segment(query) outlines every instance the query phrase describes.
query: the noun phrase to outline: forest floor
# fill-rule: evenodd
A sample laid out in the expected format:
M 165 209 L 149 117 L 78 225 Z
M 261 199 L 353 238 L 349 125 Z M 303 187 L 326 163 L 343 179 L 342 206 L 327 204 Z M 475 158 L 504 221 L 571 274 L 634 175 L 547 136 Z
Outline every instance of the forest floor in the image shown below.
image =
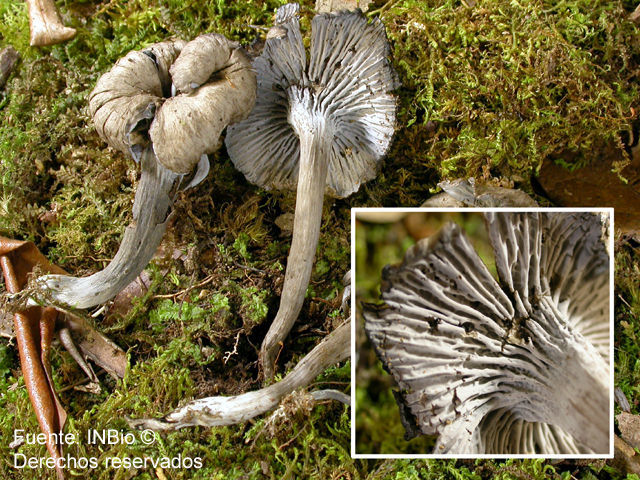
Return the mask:
M 610 164 L 624 185 L 639 108 L 640 29 L 627 18 L 636 6 L 632 1 L 549 0 L 425 1 L 374 2 L 366 15 L 379 16 L 386 27 L 399 80 L 396 136 L 378 176 L 349 198 L 325 202 L 321 233 L 313 274 L 301 315 L 278 357 L 278 379 L 346 317 L 341 308 L 342 278 L 350 267 L 350 209 L 357 206 L 418 206 L 437 191 L 439 180 L 471 176 L 486 184 L 524 189 L 542 205 L 556 205 L 537 185 L 537 176 L 546 162 L 571 170 L 600 162 L 605 151 L 614 161 Z M 257 350 L 277 310 L 290 241 L 288 214 L 294 213 L 295 193 L 265 191 L 245 181 L 223 148 L 211 157 L 211 172 L 203 183 L 178 195 L 173 216 L 159 252 L 146 271 L 148 285 L 130 305 L 98 316 L 95 325 L 128 353 L 129 367 L 124 380 L 117 381 L 101 371 L 102 393 L 95 394 L 69 388 L 83 381 L 83 373 L 63 349 L 53 348 L 53 380 L 69 416 L 66 431 L 83 436 L 90 429 L 128 429 L 125 418 L 161 416 L 189 400 L 214 395 L 232 395 L 259 388 Z M 22 57 L 0 96 L 0 235 L 34 242 L 49 259 L 75 275 L 86 275 L 103 268 L 115 254 L 125 227 L 129 224 L 138 166 L 99 139 L 88 112 L 87 99 L 98 78 L 128 52 L 171 37 L 190 39 L 205 32 L 218 32 L 249 46 L 266 34 L 260 27 L 271 27 L 279 0 L 194 2 L 145 0 L 92 2 L 67 0 L 56 3 L 66 24 L 78 30 L 74 40 L 47 48 L 30 48 L 27 7 L 23 1 L 0 0 L 0 48 L 13 44 Z M 159 435 L 153 445 L 70 445 L 65 452 L 74 457 L 203 457 L 203 469 L 111 469 L 101 466 L 89 474 L 94 479 L 245 479 L 260 478 L 377 479 L 442 478 L 624 478 L 625 474 L 603 461 L 491 460 L 355 460 L 350 457 L 350 409 L 334 401 L 303 409 L 291 398 L 285 420 L 268 422 L 269 415 L 234 427 L 195 428 Z M 637 239 L 618 230 L 616 237 L 616 380 L 637 412 L 640 401 L 640 261 Z M 9 446 L 14 430 L 39 431 L 21 375 L 15 343 L 0 340 L 0 478 L 20 478 L 12 466 L 14 452 L 37 458 L 45 455 L 44 445 Z M 329 368 L 311 387 L 337 388 L 350 395 L 350 363 Z M 302 4 L 301 27 L 308 33 L 314 5 L 308 1 Z M 39 478 L 54 479 L 53 471 L 43 470 Z M 389 433 L 385 418 L 372 418 Z M 71 475 L 88 478 L 80 468 Z

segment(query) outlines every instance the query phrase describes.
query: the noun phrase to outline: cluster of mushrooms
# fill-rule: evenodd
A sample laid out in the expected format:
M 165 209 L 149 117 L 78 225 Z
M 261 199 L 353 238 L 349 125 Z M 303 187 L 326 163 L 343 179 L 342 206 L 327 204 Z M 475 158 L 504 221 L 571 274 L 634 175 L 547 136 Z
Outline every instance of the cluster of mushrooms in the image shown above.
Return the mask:
M 407 251 L 402 264 L 384 268 L 381 288 L 384 304 L 364 305 L 365 330 L 382 362 L 400 387 L 395 394 L 407 436 L 437 435 L 434 454 L 609 454 L 612 399 L 610 384 L 610 260 L 607 251 L 608 217 L 590 213 L 492 212 L 484 214 L 499 278 L 493 277 L 458 224 L 449 223 L 435 235 L 421 241 Z
M 188 42 L 177 40 L 153 44 L 140 51 L 131 51 L 99 79 L 89 98 L 89 109 L 98 134 L 112 147 L 125 153 L 141 165 L 141 177 L 135 193 L 132 224 L 127 228 L 115 257 L 103 270 L 87 277 L 74 277 L 52 268 L 35 280 L 27 305 L 28 309 L 54 308 L 67 312 L 90 308 L 109 301 L 141 273 L 153 256 L 163 236 L 176 192 L 196 185 L 206 177 L 209 167 L 208 156 L 221 146 L 221 134 L 227 126 L 226 146 L 233 163 L 253 182 L 266 189 L 298 189 L 293 236 L 279 311 L 261 347 L 260 364 L 266 381 L 272 380 L 278 345 L 286 337 L 301 310 L 319 236 L 324 194 L 342 198 L 356 191 L 362 183 L 373 178 L 394 133 L 396 102 L 391 92 L 398 84 L 389 60 L 389 49 L 383 25 L 376 19 L 370 23 L 360 11 L 319 14 L 313 18 L 308 59 L 300 30 L 297 3 L 278 8 L 274 26 L 269 30 L 262 54 L 251 60 L 240 45 L 217 34 L 205 34 Z M 283 396 L 308 383 L 325 368 L 349 356 L 350 329 L 347 321 L 317 346 L 282 381 L 261 390 L 234 397 L 216 397 L 192 402 L 161 420 L 131 421 L 135 427 L 178 428 L 189 425 L 225 425 L 244 421 L 275 407 Z M 57 402 L 48 372 L 42 386 L 29 390 L 34 409 L 39 410 L 43 390 L 49 402 Z M 64 421 L 54 408 L 51 415 L 37 415 L 43 432 L 61 431 Z M 34 338 L 44 320 L 25 322 L 21 312 L 14 317 L 16 330 L 28 328 Z M 40 350 L 18 338 L 20 352 L 36 348 L 35 356 L 46 357 L 45 347 Z M 54 459 L 62 455 L 59 445 L 47 445 Z M 22 362 L 24 372 L 33 362 Z M 336 392 L 327 395 L 345 400 Z M 41 370 L 49 371 L 47 360 Z
M 124 376 L 125 353 L 71 312 L 106 303 L 138 277 L 152 258 L 163 237 L 176 193 L 199 184 L 209 174 L 209 156 L 219 148 L 226 127 L 226 149 L 234 165 L 253 183 L 265 189 L 296 189 L 293 235 L 279 308 L 260 349 L 259 362 L 266 383 L 273 379 L 278 350 L 301 312 L 319 238 L 324 196 L 346 198 L 374 177 L 391 143 L 395 126 L 397 77 L 389 62 L 390 49 L 380 20 L 368 21 L 359 10 L 320 14 L 313 17 L 308 55 L 298 22 L 298 4 L 280 6 L 260 56 L 251 59 L 240 45 L 217 34 L 204 34 L 190 41 L 171 40 L 129 53 L 99 79 L 89 98 L 89 110 L 98 133 L 108 144 L 141 164 L 141 176 L 135 195 L 132 225 L 127 228 L 117 253 L 105 269 L 87 277 L 74 277 L 47 262 L 32 244 L 0 238 L 0 263 L 9 293 L 17 293 L 26 286 L 28 273 L 35 268 L 46 273 L 35 280 L 26 308 L 15 313 L 14 324 L 25 379 L 42 431 L 49 436 L 62 430 L 66 416 L 52 386 L 48 353 L 54 332 L 92 379 L 98 380 L 84 360 L 85 355 L 107 369 L 114 363 L 104 352 L 115 352 L 114 375 Z M 609 357 L 609 258 L 602 239 L 602 220 L 593 214 L 493 213 L 485 214 L 499 279 L 493 278 L 458 225 L 446 225 L 437 235 L 410 248 L 402 265 L 384 269 L 382 304 L 364 306 L 365 329 L 381 360 L 400 386 L 396 396 L 407 435 L 438 435 L 435 453 L 608 453 L 610 432 Z M 280 382 L 234 397 L 213 397 L 192 401 L 161 419 L 129 420 L 131 427 L 160 429 L 237 424 L 275 408 L 284 396 L 309 383 L 327 367 L 349 357 L 351 328 L 348 320 L 327 336 Z M 76 31 L 63 26 L 53 3 L 47 0 L 28 0 L 34 46 L 70 39 Z M 456 200 L 475 205 L 502 198 L 486 200 L 471 182 L 450 191 Z M 75 328 L 92 341 L 80 343 L 81 356 L 71 337 Z M 348 401 L 341 392 L 321 391 L 314 396 Z M 50 442 L 46 445 L 53 459 L 62 457 L 61 446 Z M 530 207 L 530 198 L 517 200 Z

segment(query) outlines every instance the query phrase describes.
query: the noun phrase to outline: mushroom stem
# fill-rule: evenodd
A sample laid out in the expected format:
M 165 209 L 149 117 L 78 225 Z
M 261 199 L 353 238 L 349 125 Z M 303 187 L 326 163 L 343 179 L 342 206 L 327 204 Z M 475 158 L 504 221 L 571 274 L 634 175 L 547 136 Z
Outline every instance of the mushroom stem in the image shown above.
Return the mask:
M 147 149 L 141 154 L 142 172 L 140 183 L 137 189 L 133 209 L 133 222 L 125 231 L 119 250 L 106 268 L 90 276 L 81 278 L 63 275 L 47 275 L 37 279 L 39 290 L 35 293 L 42 296 L 45 301 L 81 309 L 89 308 L 109 300 L 136 278 L 152 258 L 160 242 L 166 228 L 167 215 L 171 201 L 169 195 L 174 183 L 181 175 L 172 172 L 158 163 L 151 149 Z
M 282 341 L 286 338 L 302 307 L 309 282 L 320 231 L 324 193 L 328 169 L 327 161 L 329 148 L 323 121 L 318 118 L 313 118 L 309 115 L 299 115 L 307 120 L 296 123 L 303 126 L 296 129 L 300 139 L 300 157 L 294 222 L 291 246 L 286 269 L 279 310 L 262 344 L 259 358 L 264 374 L 265 381 L 271 379 L 274 374 L 276 358 Z M 292 102 L 292 116 L 300 113 L 295 111 L 298 103 Z
M 193 401 L 171 413 L 162 419 L 151 419 L 129 420 L 129 426 L 139 429 L 173 430 L 191 426 L 225 426 L 244 422 L 276 407 L 282 398 L 299 388 L 306 386 L 328 367 L 347 358 L 350 353 L 350 322 L 345 322 L 331 333 L 306 356 L 295 367 L 283 380 L 266 388 L 232 397 L 211 397 Z
M 609 369 L 607 363 L 592 345 L 581 335 L 567 331 L 563 344 L 558 345 L 558 339 L 546 335 L 541 331 L 537 332 L 539 339 L 536 346 L 546 354 L 547 362 L 553 366 L 546 379 L 541 382 L 545 386 L 538 392 L 529 392 L 531 397 L 540 396 L 539 407 L 530 412 L 531 417 L 526 420 L 557 425 L 570 434 L 581 444 L 598 453 L 607 452 L 609 448 L 610 432 L 610 423 L 609 416 L 600 414 L 610 410 Z M 559 324 L 562 320 L 562 316 L 555 307 L 550 297 L 544 296 L 540 301 L 541 311 L 552 312 Z M 532 322 L 532 329 L 537 329 L 541 326 Z
M 29 14 L 30 30 L 30 46 L 48 46 L 66 41 L 74 37 L 77 31 L 73 28 L 67 27 L 62 24 L 60 17 L 53 0 L 27 0 Z

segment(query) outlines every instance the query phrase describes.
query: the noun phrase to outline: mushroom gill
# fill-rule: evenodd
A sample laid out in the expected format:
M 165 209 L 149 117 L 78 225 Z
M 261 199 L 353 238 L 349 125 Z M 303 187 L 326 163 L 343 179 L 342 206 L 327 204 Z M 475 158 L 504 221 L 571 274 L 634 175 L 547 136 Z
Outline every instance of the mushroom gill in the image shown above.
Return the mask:
M 494 279 L 458 225 L 449 223 L 437 234 L 409 248 L 401 265 L 384 267 L 381 291 L 385 305 L 364 305 L 365 330 L 385 368 L 392 374 L 401 390 L 396 395 L 408 436 L 420 434 L 438 435 L 434 453 L 465 454 L 608 454 L 610 449 L 611 403 L 609 353 L 609 258 L 603 241 L 600 217 L 589 213 L 522 213 L 494 212 L 484 215 L 494 253 L 499 280 Z
M 390 50 L 383 25 L 378 18 L 369 23 L 361 12 L 343 12 L 317 15 L 312 20 L 309 59 L 306 54 L 297 16 L 299 8 L 298 4 L 287 4 L 277 10 L 275 26 L 269 30 L 263 53 L 252 62 L 258 76 L 258 97 L 255 107 L 247 119 L 230 128 L 226 138 L 226 146 L 233 163 L 250 181 L 268 189 L 297 189 L 293 234 L 279 309 L 261 347 L 260 362 L 266 380 L 273 376 L 276 357 L 281 343 L 286 337 L 301 310 L 311 273 L 320 230 L 324 194 L 342 198 L 356 192 L 361 184 L 375 177 L 379 164 L 389 147 L 394 132 L 396 103 L 391 91 L 397 86 L 396 76 L 389 61 Z

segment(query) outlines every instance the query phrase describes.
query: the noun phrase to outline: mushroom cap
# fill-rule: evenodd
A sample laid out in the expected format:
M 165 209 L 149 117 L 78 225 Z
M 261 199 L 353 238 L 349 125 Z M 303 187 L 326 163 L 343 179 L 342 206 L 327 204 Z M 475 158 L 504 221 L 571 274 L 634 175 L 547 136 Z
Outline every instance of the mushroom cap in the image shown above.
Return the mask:
M 218 34 L 205 34 L 188 43 L 181 40 L 154 44 L 141 51 L 133 51 L 118 61 L 114 67 L 99 79 L 89 98 L 89 108 L 99 134 L 111 146 L 132 156 L 138 161 L 143 150 L 151 143 L 158 160 L 162 165 L 177 173 L 189 173 L 203 155 L 214 152 L 220 145 L 220 134 L 228 124 L 244 118 L 250 111 L 255 99 L 255 76 L 248 58 L 237 44 Z M 171 97 L 173 84 L 178 94 Z
M 604 353 L 603 324 L 608 327 L 608 307 L 603 315 L 602 306 L 608 302 L 608 257 L 600 239 L 601 227 L 597 216 L 586 214 L 538 214 L 494 212 L 486 214 L 489 235 L 495 252 L 499 282 L 491 275 L 458 225 L 448 224 L 436 235 L 419 242 L 408 250 L 401 265 L 384 267 L 381 290 L 385 305 L 364 305 L 365 330 L 385 368 L 393 375 L 400 389 L 396 396 L 408 437 L 421 433 L 439 435 L 435 453 L 590 453 L 594 451 L 561 426 L 549 421 L 558 417 L 558 404 L 571 411 L 571 399 L 561 398 L 563 390 L 585 393 L 582 402 L 589 403 L 589 394 L 583 390 L 588 382 L 606 395 L 609 374 Z M 604 423 L 608 423 L 608 410 L 604 408 L 591 413 Z M 584 289 L 570 284 L 581 280 L 588 284 Z M 595 300 L 591 302 L 583 295 L 589 288 Z
M 247 119 L 229 128 L 226 139 L 227 150 L 236 167 L 243 172 L 248 180 L 266 189 L 296 189 L 300 151 L 298 137 L 291 123 L 291 102 L 304 97 L 310 110 L 308 116 L 323 119 L 334 136 L 328 139 L 330 151 L 326 193 L 343 198 L 358 190 L 360 184 L 375 177 L 380 161 L 388 149 L 394 132 L 396 104 L 395 98 L 390 92 L 399 84 L 389 61 L 390 51 L 384 27 L 378 18 L 369 23 L 361 11 L 324 14 L 313 17 L 309 61 L 306 55 L 297 15 L 299 7 L 296 3 L 278 8 L 275 25 L 269 31 L 263 53 L 252 62 L 258 76 L 258 96 L 253 110 Z

